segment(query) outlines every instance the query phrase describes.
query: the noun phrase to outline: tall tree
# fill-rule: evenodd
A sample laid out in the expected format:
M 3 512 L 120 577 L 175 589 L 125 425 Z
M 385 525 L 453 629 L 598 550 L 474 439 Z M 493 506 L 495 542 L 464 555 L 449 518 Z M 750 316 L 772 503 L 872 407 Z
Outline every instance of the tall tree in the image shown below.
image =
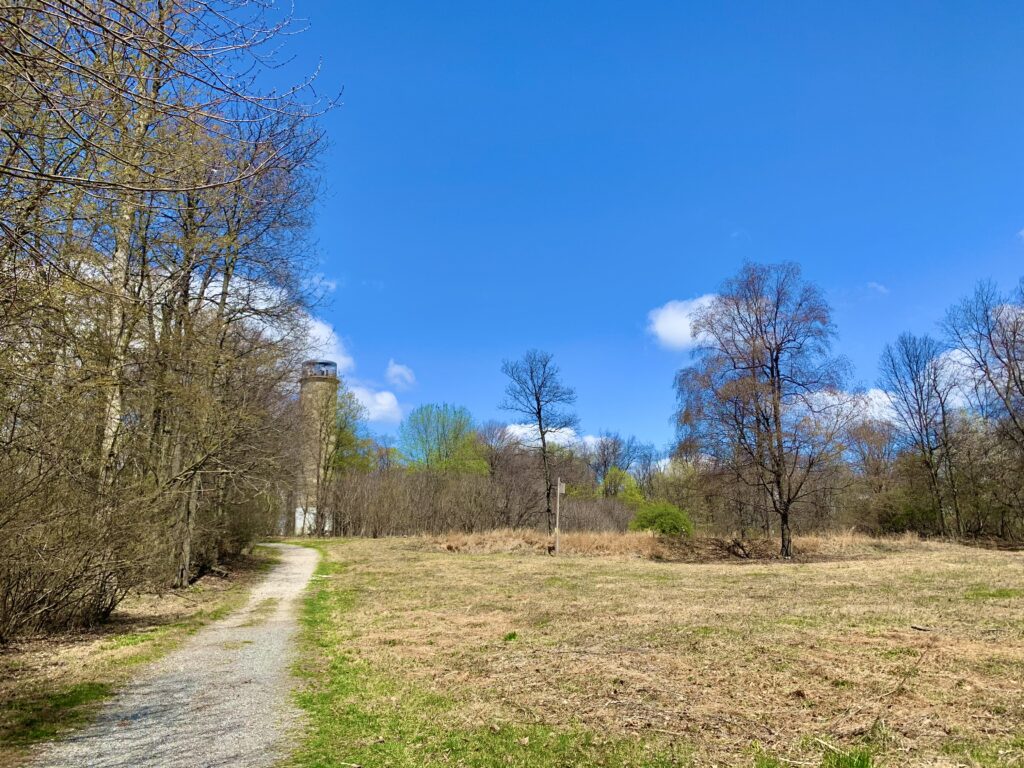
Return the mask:
M 947 335 L 960 357 L 980 411 L 997 419 L 1004 436 L 1015 444 L 1024 457 L 1024 278 L 1010 294 L 1001 293 L 992 282 L 980 283 L 972 295 L 962 301 L 948 312 L 944 325 Z
M 521 359 L 503 362 L 502 371 L 508 379 L 505 393 L 506 398 L 501 407 L 524 418 L 532 428 L 536 428 L 537 444 L 545 482 L 545 511 L 549 533 L 553 530 L 554 517 L 552 503 L 555 479 L 552 472 L 550 439 L 552 434 L 565 433 L 578 427 L 578 418 L 571 409 L 576 400 L 575 391 L 561 382 L 559 370 L 551 354 L 537 350 L 529 350 Z
M 952 505 L 957 532 L 961 529 L 959 504 L 952 464 L 952 415 L 951 402 L 957 385 L 942 343 L 927 335 L 901 334 L 895 343 L 884 348 L 880 363 L 880 385 L 887 394 L 897 426 L 904 440 L 919 457 L 927 473 L 934 504 L 935 522 L 938 533 L 947 534 L 946 507 Z
M 763 493 L 779 521 L 782 557 L 792 557 L 791 519 L 797 504 L 808 500 L 831 476 L 830 469 L 841 460 L 843 432 L 853 417 L 853 397 L 844 391 L 846 363 L 829 355 L 834 334 L 830 308 L 817 286 L 803 280 L 796 264 L 763 265 L 747 263 L 736 276 L 726 281 L 710 305 L 696 312 L 691 325 L 698 340 L 695 363 L 677 374 L 679 452 L 709 457 Z
M 292 477 L 282 459 L 288 395 L 304 324 L 303 247 L 315 185 L 310 172 L 321 134 L 313 121 L 317 103 L 300 103 L 302 86 L 261 94 L 254 79 L 289 26 L 269 4 L 254 0 L 137 0 L 85 0 L 59 3 L 15 2 L 0 15 L 0 90 L 5 94 L 0 142 L 0 420 L 0 496 L 6 505 L 0 516 L 0 592 L 35 608 L 8 611 L 0 604 L 0 635 L 26 621 L 65 624 L 102 618 L 138 579 L 183 585 L 223 554 L 242 547 Z

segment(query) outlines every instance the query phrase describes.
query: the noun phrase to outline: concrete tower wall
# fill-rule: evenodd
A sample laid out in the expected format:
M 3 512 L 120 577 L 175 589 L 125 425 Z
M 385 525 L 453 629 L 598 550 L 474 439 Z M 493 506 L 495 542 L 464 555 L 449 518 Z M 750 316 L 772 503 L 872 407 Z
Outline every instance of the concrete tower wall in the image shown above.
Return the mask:
M 336 413 L 339 384 L 336 364 L 330 361 L 307 361 L 303 364 L 300 382 L 300 473 L 297 484 L 298 495 L 295 516 L 295 531 L 298 535 L 329 531 L 329 521 L 323 518 L 322 501 L 329 469 L 329 461 L 336 444 Z M 318 516 L 318 505 L 322 511 Z

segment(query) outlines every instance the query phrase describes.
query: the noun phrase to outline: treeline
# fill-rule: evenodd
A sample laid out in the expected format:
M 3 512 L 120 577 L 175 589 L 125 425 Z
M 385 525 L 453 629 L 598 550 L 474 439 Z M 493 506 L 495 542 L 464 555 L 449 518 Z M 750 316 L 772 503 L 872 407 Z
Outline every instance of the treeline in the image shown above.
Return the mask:
M 796 264 L 745 265 L 692 320 L 697 343 L 692 362 L 676 375 L 678 441 L 665 453 L 614 433 L 577 440 L 573 390 L 563 383 L 550 355 L 535 351 L 502 367 L 509 382 L 503 407 L 515 416 L 510 424 L 476 425 L 467 410 L 449 405 L 421 405 L 401 424 L 397 444 L 361 439 L 352 411 L 342 420 L 321 533 L 371 536 L 528 526 L 552 530 L 552 488 L 559 477 L 567 484 L 562 529 L 623 530 L 630 526 L 668 532 L 689 532 L 695 523 L 705 532 L 740 538 L 779 536 L 783 556 L 793 554 L 792 530 L 808 532 L 853 528 L 868 533 L 916 532 L 926 536 L 1020 541 L 1024 528 L 1024 286 L 1006 295 L 987 283 L 947 312 L 937 337 L 902 334 L 883 349 L 878 386 L 866 391 L 852 388 L 850 364 L 831 353 L 836 333 L 831 310 L 818 287 L 804 280 Z
M 289 23 L 267 17 L 265 3 L 215 0 L 111 2 L 88 0 L 76 3 L 9 3 L 0 21 L 0 319 L 0 641 L 25 630 L 87 624 L 106 617 L 130 588 L 181 586 L 278 519 L 292 477 L 286 433 L 294 411 L 292 392 L 305 325 L 302 255 L 315 182 L 310 173 L 321 139 L 312 120 L 316 107 L 299 102 L 301 88 L 279 95 L 258 92 L 254 76 Z
M 555 523 L 555 496 L 559 479 L 567 488 L 559 506 L 561 530 L 625 531 L 631 526 L 676 534 L 693 529 L 689 517 L 671 501 L 681 490 L 663 454 L 653 446 L 609 431 L 587 440 L 576 440 L 575 392 L 564 384 L 550 354 L 531 350 L 521 359 L 504 363 L 508 383 L 504 408 L 520 418 L 512 424 L 493 422 L 477 425 L 467 409 L 447 404 L 427 404 L 414 409 L 401 424 L 396 443 L 362 436 L 358 408 L 344 391 L 339 399 L 335 447 L 322 495 L 319 534 L 378 536 L 533 527 L 551 532 Z
M 818 287 L 804 280 L 795 264 L 768 265 L 746 264 L 738 275 L 724 283 L 713 302 L 695 315 L 692 326 L 699 341 L 694 362 L 677 375 L 679 443 L 675 452 L 681 473 L 689 475 L 690 509 L 714 528 L 780 534 L 784 556 L 792 553 L 790 528 L 856 527 L 869 532 L 914 531 L 923 535 L 1019 540 L 1024 534 L 1024 286 L 1005 295 L 986 282 L 950 310 L 939 323 L 940 336 L 902 334 L 883 349 L 878 387 L 867 392 L 851 390 L 849 364 L 830 353 L 836 333 L 829 307 Z

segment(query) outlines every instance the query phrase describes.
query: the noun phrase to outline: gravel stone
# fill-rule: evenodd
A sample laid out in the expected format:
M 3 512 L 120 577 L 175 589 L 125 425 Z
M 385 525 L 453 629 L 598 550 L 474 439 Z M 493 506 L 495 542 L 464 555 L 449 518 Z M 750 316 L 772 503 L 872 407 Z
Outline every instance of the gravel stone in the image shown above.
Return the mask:
M 65 740 L 43 745 L 33 765 L 39 768 L 68 768 L 86 765 L 90 768 L 211 768 L 215 767 L 250 768 L 272 766 L 288 754 L 289 737 L 301 724 L 299 713 L 291 699 L 293 647 L 298 599 L 313 573 L 318 557 L 316 550 L 291 545 L 273 544 L 281 552 L 281 561 L 255 589 L 244 609 L 199 631 L 191 640 L 153 665 L 105 705 L 93 723 Z

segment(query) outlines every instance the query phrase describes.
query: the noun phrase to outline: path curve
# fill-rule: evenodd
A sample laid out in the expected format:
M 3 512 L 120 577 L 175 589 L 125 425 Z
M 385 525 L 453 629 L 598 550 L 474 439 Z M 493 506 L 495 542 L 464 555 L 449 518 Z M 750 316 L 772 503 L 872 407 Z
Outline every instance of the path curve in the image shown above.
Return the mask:
M 281 561 L 255 589 L 243 609 L 207 627 L 151 667 L 104 706 L 94 723 L 67 739 L 47 745 L 33 764 L 37 768 L 68 768 L 73 765 L 94 768 L 215 768 L 254 768 L 273 765 L 286 755 L 287 735 L 299 724 L 299 715 L 290 697 L 293 682 L 289 670 L 292 660 L 298 598 L 312 576 L 318 557 L 316 550 L 292 545 L 272 544 L 281 552 Z

